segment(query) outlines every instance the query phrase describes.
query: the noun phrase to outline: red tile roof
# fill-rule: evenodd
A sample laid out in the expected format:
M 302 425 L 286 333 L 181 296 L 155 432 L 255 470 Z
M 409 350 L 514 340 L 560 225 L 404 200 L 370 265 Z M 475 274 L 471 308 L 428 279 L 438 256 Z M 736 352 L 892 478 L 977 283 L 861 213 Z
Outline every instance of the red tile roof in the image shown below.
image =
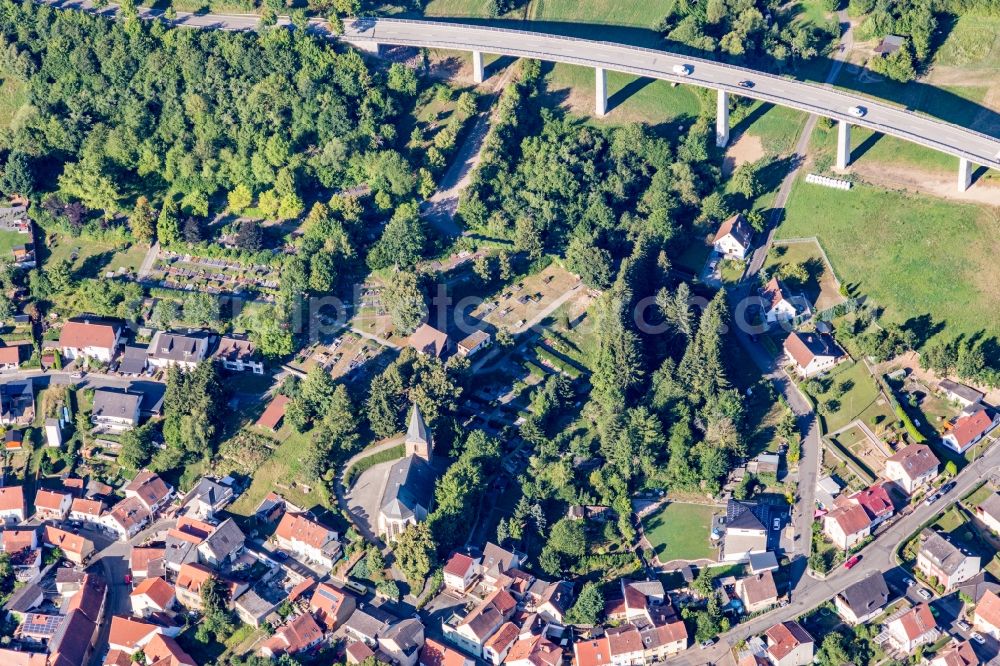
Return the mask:
M 987 431 L 992 426 L 992 420 L 985 409 L 980 409 L 972 414 L 961 417 L 956 420 L 950 433 L 956 440 L 959 448 L 963 448 L 969 444 L 975 439 Z
M 102 324 L 86 322 L 76 322 L 70 321 L 64 325 L 60 334 L 59 343 L 60 348 L 79 348 L 91 347 L 111 349 L 115 346 L 116 327 L 109 324 Z
M 198 666 L 197 662 L 181 648 L 179 644 L 171 637 L 157 634 L 153 637 L 143 649 L 144 654 L 149 662 L 149 666 Z
M 141 642 L 153 633 L 159 633 L 160 629 L 155 625 L 131 617 L 113 616 L 109 636 L 109 644 L 122 646 L 127 649 L 132 650 L 138 647 Z
M 598 639 L 586 641 L 581 641 L 574 644 L 575 662 L 575 666 L 606 666 L 611 663 L 611 651 L 608 637 L 605 636 Z
M 134 597 L 145 595 L 161 610 L 166 610 L 169 606 L 174 598 L 174 588 L 162 578 L 158 577 L 154 577 L 145 579 L 134 588 L 129 596 Z
M 981 619 L 991 626 L 1000 629 L 1000 596 L 991 590 L 987 590 L 980 600 L 975 609 L 975 614 L 977 619 Z
M 814 643 L 812 636 L 795 621 L 787 621 L 773 626 L 765 632 L 769 646 L 767 652 L 780 661 L 800 645 L 808 643 Z
M 871 524 L 871 520 L 864 508 L 856 504 L 847 505 L 839 507 L 827 514 L 827 518 L 833 520 L 838 524 L 845 535 L 851 535 L 856 534 L 864 530 Z
M 0 511 L 23 510 L 25 504 L 22 486 L 11 486 L 9 487 L 0 487 Z
M 272 400 L 256 422 L 257 426 L 269 429 L 273 431 L 278 429 L 280 423 L 284 417 L 286 408 L 289 398 L 284 395 L 277 395 Z
M 316 548 L 320 548 L 331 539 L 332 530 L 308 518 L 302 514 L 296 514 L 286 513 L 282 518 L 275 533 L 277 537 L 286 539 L 290 541 L 299 541 Z
M 71 508 L 71 512 L 79 513 L 97 518 L 103 513 L 104 506 L 102 501 L 79 498 L 72 501 Z
M 60 510 L 62 501 L 67 497 L 71 497 L 69 493 L 62 493 L 41 489 L 36 492 L 34 503 L 36 509 L 42 509 L 52 511 L 56 511 Z
M 474 560 L 470 557 L 464 554 L 459 553 L 455 553 L 450 558 L 444 568 L 444 573 L 454 575 L 463 578 L 474 565 Z
M 895 509 L 886 489 L 883 484 L 878 484 L 857 492 L 849 498 L 864 508 L 873 520 L 886 515 L 892 515 Z
M 443 644 L 431 638 L 427 638 L 422 649 L 421 649 L 418 662 L 419 666 L 464 666 L 467 661 L 471 662 L 458 651 Z
M 921 603 L 911 609 L 906 613 L 895 620 L 894 622 L 899 622 L 904 634 L 908 640 L 915 640 L 936 627 L 936 621 L 933 616 L 927 603 Z

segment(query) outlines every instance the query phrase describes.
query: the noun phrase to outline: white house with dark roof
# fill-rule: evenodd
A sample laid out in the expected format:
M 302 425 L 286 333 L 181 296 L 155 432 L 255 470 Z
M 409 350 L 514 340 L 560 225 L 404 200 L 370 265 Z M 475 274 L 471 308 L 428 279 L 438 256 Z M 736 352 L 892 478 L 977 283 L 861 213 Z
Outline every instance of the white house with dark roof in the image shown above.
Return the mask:
M 940 463 L 938 459 L 926 444 L 913 444 L 905 447 L 886 460 L 884 475 L 887 479 L 895 482 L 909 494 L 927 485 L 938 476 Z
M 977 506 L 975 510 L 976 516 L 995 534 L 1000 534 L 1000 494 L 994 492 Z
M 957 403 L 966 408 L 982 401 L 984 397 L 984 394 L 968 386 L 948 379 L 944 379 L 939 382 L 937 387 L 947 399 Z
M 115 433 L 123 432 L 138 426 L 140 419 L 140 409 L 142 398 L 142 394 L 112 389 L 102 388 L 94 391 L 93 407 L 91 415 L 91 419 L 95 426 L 104 431 Z
M 921 535 L 921 542 L 917 556 L 916 569 L 929 578 L 935 578 L 948 592 L 959 584 L 974 577 L 981 570 L 981 560 L 978 555 L 974 555 L 952 543 L 936 531 L 925 529 Z
M 834 604 L 839 615 L 847 622 L 853 625 L 862 624 L 875 617 L 888 602 L 890 593 L 883 574 L 875 571 L 866 578 L 849 586 L 834 597 Z
M 218 346 L 211 357 L 220 362 L 225 369 L 235 372 L 250 372 L 260 375 L 264 373 L 264 364 L 252 342 L 247 338 L 240 336 L 222 336 Z
M 767 528 L 757 514 L 756 505 L 731 499 L 727 505 L 727 513 L 722 554 L 723 561 L 732 562 L 747 561 L 752 554 L 767 552 Z
M 761 289 L 761 296 L 764 302 L 763 307 L 765 318 L 768 323 L 785 322 L 797 323 L 811 314 L 811 310 L 808 302 L 801 294 L 793 294 L 780 278 L 774 277 Z
M 149 366 L 160 369 L 175 366 L 183 370 L 192 370 L 207 357 L 208 349 L 208 336 L 204 335 L 193 336 L 161 331 L 157 331 L 152 340 L 147 350 Z
M 741 260 L 745 259 L 752 245 L 754 230 L 746 219 L 741 213 L 737 213 L 724 221 L 720 226 L 713 240 L 713 246 L 716 252 L 730 258 Z
M 210 477 L 202 477 L 193 489 L 185 495 L 181 503 L 181 509 L 185 515 L 191 516 L 200 520 L 209 520 L 235 498 L 232 486 L 225 485 Z

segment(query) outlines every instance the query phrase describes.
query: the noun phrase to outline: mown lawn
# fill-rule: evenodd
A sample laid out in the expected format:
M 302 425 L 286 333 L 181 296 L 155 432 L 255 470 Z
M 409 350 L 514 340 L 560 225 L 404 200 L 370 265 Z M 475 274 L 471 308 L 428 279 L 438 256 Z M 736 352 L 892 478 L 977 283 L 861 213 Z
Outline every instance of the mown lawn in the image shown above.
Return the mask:
M 791 280 L 785 281 L 791 289 L 801 290 L 809 300 L 815 310 L 820 311 L 833 306 L 845 299 L 839 293 L 836 279 L 832 270 L 824 260 L 819 247 L 815 242 L 776 244 L 769 253 L 765 262 L 765 271 L 774 272 L 784 265 L 801 264 L 805 267 L 809 277 L 803 285 Z
M 27 86 L 20 81 L 8 75 L 0 68 L 0 128 L 8 128 L 19 111 L 28 101 L 28 93 Z
M 672 502 L 644 519 L 644 531 L 651 546 L 661 562 L 677 560 L 713 559 L 715 552 L 709 541 L 713 515 L 718 510 L 712 506 Z
M 832 380 L 832 385 L 844 385 L 846 389 L 840 397 L 832 401 L 827 397 L 830 392 L 817 395 L 818 408 L 824 428 L 824 433 L 833 432 L 842 428 L 854 420 L 860 418 L 870 425 L 872 416 L 882 415 L 889 419 L 893 418 L 887 405 L 879 405 L 880 395 L 875 381 L 868 372 L 863 363 L 847 362 L 842 364 L 830 373 L 828 380 Z
M 996 235 L 997 212 L 974 205 L 953 203 L 861 185 L 847 192 L 806 184 L 800 179 L 794 186 L 786 208 L 786 218 L 777 232 L 777 238 L 818 236 L 841 280 L 885 309 L 885 318 L 901 323 L 913 318 L 929 316 L 945 339 L 984 331 L 994 336 L 1000 327 L 1000 261 L 1000 236 Z

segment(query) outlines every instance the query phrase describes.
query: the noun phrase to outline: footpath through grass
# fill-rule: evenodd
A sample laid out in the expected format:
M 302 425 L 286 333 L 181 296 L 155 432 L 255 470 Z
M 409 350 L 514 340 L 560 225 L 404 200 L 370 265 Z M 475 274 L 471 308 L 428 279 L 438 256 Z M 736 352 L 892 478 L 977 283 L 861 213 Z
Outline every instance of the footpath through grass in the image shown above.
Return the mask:
M 1000 236 L 996 232 L 998 218 L 995 210 L 973 205 L 954 203 L 861 185 L 845 192 L 808 184 L 800 179 L 794 186 L 786 208 L 786 218 L 778 230 L 777 238 L 818 236 L 840 278 L 857 293 L 864 294 L 884 309 L 887 319 L 901 323 L 928 315 L 944 339 L 984 332 L 994 336 L 1000 329 L 1000 261 Z

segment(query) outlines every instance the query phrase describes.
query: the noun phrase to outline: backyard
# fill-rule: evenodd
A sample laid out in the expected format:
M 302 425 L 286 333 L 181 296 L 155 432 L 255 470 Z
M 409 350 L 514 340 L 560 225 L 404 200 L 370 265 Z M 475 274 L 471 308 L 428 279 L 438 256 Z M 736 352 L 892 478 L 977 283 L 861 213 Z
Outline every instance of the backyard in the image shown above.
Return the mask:
M 643 528 L 646 537 L 660 562 L 665 563 L 675 560 L 715 559 L 716 553 L 710 542 L 710 533 L 713 517 L 720 509 L 710 505 L 670 502 L 642 520 Z
M 800 180 L 794 185 L 786 210 L 786 219 L 778 229 L 777 238 L 818 236 L 840 278 L 856 293 L 864 294 L 885 310 L 885 318 L 900 324 L 924 316 L 930 317 L 932 334 L 942 330 L 948 338 L 1000 330 L 1000 292 L 992 287 L 1000 282 L 1000 264 L 995 259 L 1000 250 L 1000 238 L 995 234 L 996 212 L 986 208 L 903 194 L 861 185 L 847 192 L 807 184 Z
M 768 273 L 779 272 L 783 266 L 794 265 L 802 265 L 808 275 L 804 282 L 789 278 L 785 278 L 785 283 L 794 291 L 802 291 L 816 312 L 823 311 L 845 300 L 840 293 L 838 283 L 832 269 L 824 259 L 821 249 L 815 241 L 790 243 L 776 243 L 768 254 L 764 268 Z
M 893 421 L 894 417 L 887 402 L 880 394 L 877 386 L 864 364 L 848 361 L 831 371 L 827 377 L 806 381 L 804 388 L 816 401 L 824 433 L 832 433 L 859 419 L 874 428 Z
M 317 505 L 326 505 L 325 491 L 310 480 L 308 484 L 305 465 L 311 445 L 310 435 L 295 432 L 290 426 L 285 425 L 276 435 L 281 442 L 273 451 L 269 459 L 254 472 L 251 485 L 228 510 L 232 513 L 243 516 L 252 516 L 258 505 L 270 491 L 277 492 L 294 504 L 304 508 L 311 508 Z

